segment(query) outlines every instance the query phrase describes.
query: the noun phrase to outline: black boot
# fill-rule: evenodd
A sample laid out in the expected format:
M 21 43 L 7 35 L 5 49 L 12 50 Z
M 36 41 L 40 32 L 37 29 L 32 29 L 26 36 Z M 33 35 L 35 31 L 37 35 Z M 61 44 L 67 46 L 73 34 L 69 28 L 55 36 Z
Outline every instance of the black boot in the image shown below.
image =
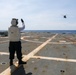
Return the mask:
M 19 65 L 22 64 L 26 64 L 28 63 L 21 60 L 19 60 Z
M 10 66 L 14 65 L 13 64 L 13 59 L 10 59 Z

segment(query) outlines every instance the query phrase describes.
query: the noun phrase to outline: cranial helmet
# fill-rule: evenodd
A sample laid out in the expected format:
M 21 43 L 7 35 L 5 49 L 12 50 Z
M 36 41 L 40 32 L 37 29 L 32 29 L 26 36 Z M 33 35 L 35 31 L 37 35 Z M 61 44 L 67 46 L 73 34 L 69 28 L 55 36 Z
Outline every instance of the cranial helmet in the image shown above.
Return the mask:
M 11 22 L 12 25 L 17 25 L 18 23 L 18 19 L 14 18 L 13 18 Z

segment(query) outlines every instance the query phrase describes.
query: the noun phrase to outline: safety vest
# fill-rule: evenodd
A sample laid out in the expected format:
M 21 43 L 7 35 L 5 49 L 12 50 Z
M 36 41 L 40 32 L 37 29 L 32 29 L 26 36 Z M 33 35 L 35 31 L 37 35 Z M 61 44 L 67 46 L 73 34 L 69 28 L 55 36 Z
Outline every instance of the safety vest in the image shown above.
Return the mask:
M 11 26 L 8 31 L 8 33 L 9 41 L 16 42 L 21 40 L 21 36 L 20 31 L 18 27 L 19 26 Z

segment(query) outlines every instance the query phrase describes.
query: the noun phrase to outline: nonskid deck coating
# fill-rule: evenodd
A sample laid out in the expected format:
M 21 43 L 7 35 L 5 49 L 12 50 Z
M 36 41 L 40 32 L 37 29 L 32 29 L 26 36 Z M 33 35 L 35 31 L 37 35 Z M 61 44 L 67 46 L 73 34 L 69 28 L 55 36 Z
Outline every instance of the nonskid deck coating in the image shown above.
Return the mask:
M 59 61 L 51 60 L 36 58 L 32 58 L 27 61 L 28 62 L 27 65 L 24 65 L 23 68 L 20 68 L 20 70 L 14 71 L 16 72 L 12 74 L 15 75 L 17 75 L 18 73 L 18 75 L 22 72 L 22 74 L 23 75 L 27 74 L 30 75 L 47 75 L 52 74 L 56 75 L 54 74 L 59 75 L 75 75 L 76 71 L 76 70 L 75 66 L 76 67 L 74 62 L 69 62 Z M 67 60 L 68 58 L 75 59 L 75 44 L 70 44 L 68 45 L 64 44 L 58 45 L 60 44 L 56 45 L 58 44 L 54 45 L 56 44 L 48 44 L 43 48 L 36 54 L 35 55 L 35 56 L 39 56 L 37 55 L 44 57 L 42 56 L 47 57 L 51 57 L 52 56 L 53 57 L 66 58 L 66 55 L 68 57 Z M 63 36 L 60 37 L 61 34 L 59 36 L 59 34 L 56 36 L 58 39 L 58 35 L 60 38 L 61 39 L 65 39 L 64 38 Z M 31 46 L 33 45 L 31 45 L 32 43 L 35 44 L 37 43 L 31 42 L 30 45 Z M 39 42 L 38 45 L 34 46 L 36 47 L 41 44 Z M 25 49 L 25 45 L 27 44 L 23 45 L 23 49 Z M 74 34 L 73 36 L 73 40 L 76 40 L 74 38 Z M 47 37 L 45 35 L 42 37 Z M 53 38 L 54 42 L 57 42 L 54 40 Z M 24 43 L 28 43 L 28 44 L 30 43 L 26 42 Z M 30 51 L 27 52 L 27 53 L 28 54 Z M 67 37 L 70 36 L 69 34 Z M 74 67 L 74 68 L 73 70 L 72 67 Z M 55 37 L 56 41 L 57 39 Z M 30 48 L 31 47 L 28 48 L 29 50 Z M 21 69 L 23 70 L 21 72 Z M 34 35 L 35 37 L 35 32 Z M 59 53 L 58 51 L 59 48 Z M 24 54 L 26 54 L 25 52 Z M 24 73 L 25 70 L 25 74 Z M 72 38 L 72 35 L 71 36 Z M 58 40 L 59 41 L 59 38 Z

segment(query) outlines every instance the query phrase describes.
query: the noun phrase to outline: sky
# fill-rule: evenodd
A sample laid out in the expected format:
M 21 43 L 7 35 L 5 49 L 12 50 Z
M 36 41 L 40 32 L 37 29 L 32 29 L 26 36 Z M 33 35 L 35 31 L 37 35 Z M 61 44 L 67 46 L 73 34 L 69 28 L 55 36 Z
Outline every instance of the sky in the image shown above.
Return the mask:
M 22 25 L 21 21 L 20 19 L 22 18 L 24 20 L 26 28 L 24 29 L 27 30 L 76 30 L 76 0 L 0 0 L 0 30 L 6 30 L 11 26 L 11 22 L 12 18 L 16 18 L 20 20 L 18 20 L 19 22 L 18 26 L 19 25 L 20 28 Z M 65 15 L 68 17 L 66 18 L 62 17 Z

